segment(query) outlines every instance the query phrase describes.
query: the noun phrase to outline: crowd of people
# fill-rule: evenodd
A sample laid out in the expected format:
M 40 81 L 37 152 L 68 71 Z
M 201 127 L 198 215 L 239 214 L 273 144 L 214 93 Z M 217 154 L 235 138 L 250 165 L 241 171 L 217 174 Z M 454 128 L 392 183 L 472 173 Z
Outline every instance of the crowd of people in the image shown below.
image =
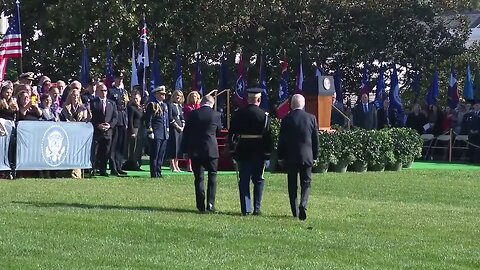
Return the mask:
M 425 105 L 423 106 L 418 103 L 414 103 L 410 108 L 405 108 L 405 110 L 400 116 L 397 110 L 390 108 L 388 99 L 384 100 L 381 107 L 369 100 L 368 94 L 363 94 L 357 104 L 351 108 L 338 101 L 334 101 L 333 106 L 337 108 L 332 111 L 332 124 L 345 127 L 349 125 L 354 128 L 361 128 L 369 130 L 396 127 L 407 127 L 416 130 L 420 135 L 425 134 L 431 134 L 436 137 L 443 134 L 449 134 L 451 130 L 453 137 L 460 135 L 468 135 L 469 153 L 470 162 L 476 163 L 480 163 L 480 132 L 480 101 L 478 100 L 471 102 L 460 101 L 457 107 L 453 109 L 449 106 Z
M 78 81 L 73 81 L 68 84 L 61 80 L 54 82 L 47 76 L 38 77 L 38 84 L 34 85 L 35 78 L 32 72 L 22 73 L 17 82 L 3 81 L 0 96 L 0 117 L 15 122 L 27 120 L 34 121 L 48 121 L 89 122 L 93 124 L 94 132 L 91 157 L 94 168 L 86 173 L 91 176 L 100 175 L 104 176 L 113 175 L 118 176 L 127 175 L 126 171 L 140 170 L 141 160 L 144 154 L 151 154 L 155 149 L 157 140 L 148 140 L 149 134 L 148 129 L 156 124 L 154 115 L 148 109 L 148 104 L 153 104 L 159 100 L 143 95 L 139 86 L 127 92 L 123 86 L 123 71 L 115 71 L 113 85 L 109 88 L 105 83 L 91 79 L 84 86 Z M 160 110 L 164 110 L 170 114 L 166 125 L 165 144 L 161 146 L 163 153 L 157 162 L 160 167 L 164 157 L 170 160 L 170 167 L 173 172 L 180 172 L 179 161 L 182 157 L 180 146 L 185 121 L 192 110 L 199 109 L 200 95 L 197 91 L 190 92 L 185 101 L 182 91 L 173 91 L 169 100 Z M 68 176 L 79 178 L 83 176 L 82 170 L 73 170 Z M 9 151 L 11 163 L 15 160 L 14 142 Z M 167 93 L 165 87 L 161 86 L 156 92 L 164 93 L 163 100 Z M 186 170 L 191 171 L 191 167 L 189 163 Z M 151 176 L 161 177 L 161 171 L 156 175 Z M 107 174 L 107 164 L 110 170 Z M 59 174 L 53 173 L 52 177 Z

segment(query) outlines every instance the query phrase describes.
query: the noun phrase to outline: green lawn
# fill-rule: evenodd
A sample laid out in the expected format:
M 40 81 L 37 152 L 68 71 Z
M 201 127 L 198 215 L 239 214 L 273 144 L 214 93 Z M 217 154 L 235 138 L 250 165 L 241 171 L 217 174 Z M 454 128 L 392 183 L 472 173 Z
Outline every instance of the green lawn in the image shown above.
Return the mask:
M 307 219 L 304 223 L 290 217 L 285 175 L 268 173 L 263 203 L 263 217 L 241 217 L 235 175 L 230 174 L 220 175 L 217 194 L 217 214 L 198 215 L 195 207 L 192 175 L 170 175 L 161 181 L 144 178 L 99 178 L 91 180 L 30 180 L 0 181 L 0 269 L 423 269 L 480 269 L 480 179 L 478 170 L 417 170 L 395 172 L 354 174 L 315 174 Z

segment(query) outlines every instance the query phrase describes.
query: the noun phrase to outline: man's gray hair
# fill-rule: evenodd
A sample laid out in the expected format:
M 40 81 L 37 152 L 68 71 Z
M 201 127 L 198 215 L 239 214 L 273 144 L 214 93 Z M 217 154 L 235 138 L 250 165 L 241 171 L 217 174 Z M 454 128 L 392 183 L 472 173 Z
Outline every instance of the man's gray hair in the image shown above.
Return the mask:
M 291 101 L 291 108 L 292 110 L 299 109 L 303 109 L 305 106 L 305 98 L 300 94 L 296 94 L 292 96 Z
M 210 107 L 213 107 L 215 102 L 214 98 L 210 95 L 205 95 L 207 96 L 204 96 L 201 100 L 200 104 L 201 106 L 206 105 Z

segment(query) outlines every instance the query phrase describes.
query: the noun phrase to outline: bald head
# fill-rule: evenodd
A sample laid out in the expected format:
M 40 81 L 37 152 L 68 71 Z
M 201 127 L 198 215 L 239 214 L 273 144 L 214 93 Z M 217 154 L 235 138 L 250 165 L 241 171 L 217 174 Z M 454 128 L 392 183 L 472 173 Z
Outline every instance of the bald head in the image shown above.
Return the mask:
M 205 105 L 206 106 L 213 108 L 215 102 L 213 97 L 211 95 L 208 95 L 204 96 L 201 100 L 200 105 L 203 106 Z
M 296 94 L 292 96 L 291 101 L 291 109 L 294 110 L 299 109 L 303 109 L 305 106 L 305 98 L 300 94 Z

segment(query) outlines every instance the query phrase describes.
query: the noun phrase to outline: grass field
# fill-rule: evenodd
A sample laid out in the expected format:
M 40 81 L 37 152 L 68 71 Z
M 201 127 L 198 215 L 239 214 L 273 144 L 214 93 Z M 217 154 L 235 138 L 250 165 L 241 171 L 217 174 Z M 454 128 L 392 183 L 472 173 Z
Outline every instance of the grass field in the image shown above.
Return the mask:
M 204 215 L 196 214 L 192 176 L 185 174 L 168 177 L 159 181 L 146 178 L 122 178 L 74 180 L 30 180 L 0 181 L 0 269 L 480 269 L 480 179 L 478 170 L 416 170 L 398 172 L 329 174 L 315 175 L 308 212 L 308 219 L 303 222 L 290 217 L 285 175 L 268 173 L 261 216 L 241 217 L 235 175 L 220 175 L 217 196 L 217 213 Z

